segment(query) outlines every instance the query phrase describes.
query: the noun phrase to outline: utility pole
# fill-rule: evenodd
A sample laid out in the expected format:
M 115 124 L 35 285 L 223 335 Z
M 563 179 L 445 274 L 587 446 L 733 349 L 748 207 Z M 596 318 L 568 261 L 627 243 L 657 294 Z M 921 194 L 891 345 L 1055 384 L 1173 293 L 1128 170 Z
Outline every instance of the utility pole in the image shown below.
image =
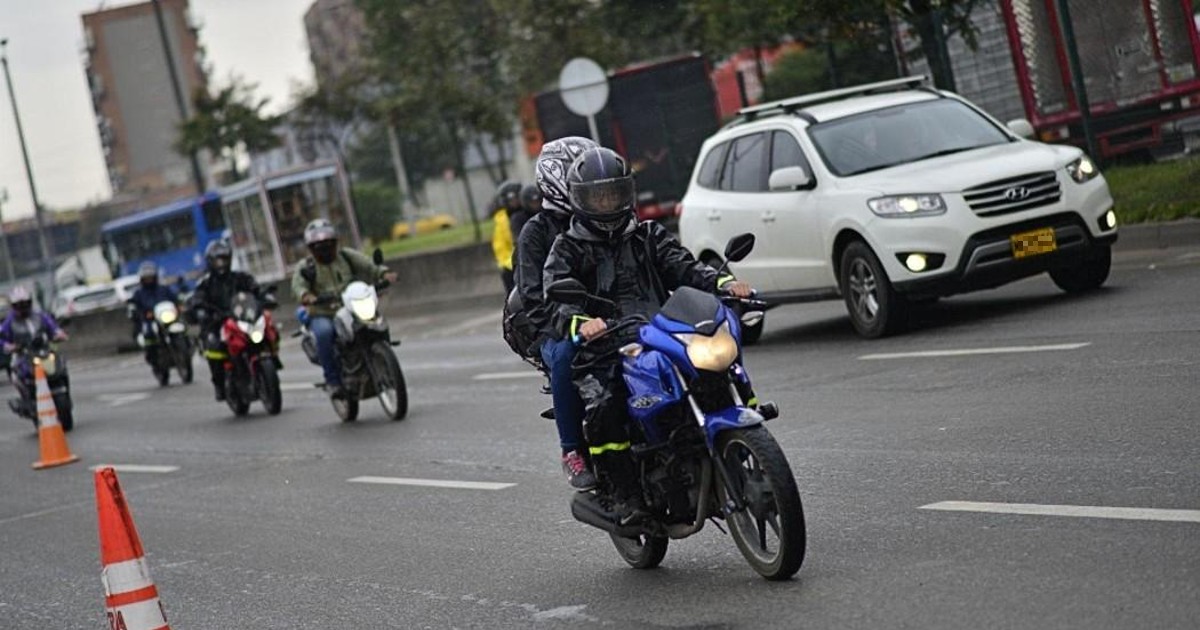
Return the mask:
M 409 225 L 409 236 L 416 236 L 416 229 L 415 225 L 416 219 L 415 213 L 411 211 L 410 198 L 414 207 L 416 199 L 411 197 L 405 166 L 393 114 L 388 116 L 387 128 L 389 147 L 395 175 L 400 193 L 400 210 L 401 218 Z
M 175 99 L 181 123 L 188 120 L 187 104 L 172 55 L 161 6 L 158 0 L 150 0 L 154 10 L 164 56 L 172 86 Z M 192 173 L 197 195 L 203 195 L 205 191 L 205 183 L 196 152 L 192 151 L 189 155 Z
M 42 265 L 42 271 L 53 292 L 53 252 L 47 241 L 43 209 L 38 198 L 25 139 L 10 75 L 7 56 L 7 38 L 2 38 L 0 42 L 0 64 L 2 64 L 6 83 L 10 98 L 29 187 L 34 208 L 34 214 L 37 228 Z
M 1069 70 L 1075 95 L 1075 100 L 1078 107 L 1088 155 L 1095 160 L 1100 160 L 1092 127 L 1091 113 L 1080 59 L 1076 43 L 1069 6 L 1067 0 L 1056 0 L 1055 5 L 1059 15 L 1059 20 L 1065 45 Z
M 2 210 L 0 212 L 0 236 L 4 249 L 4 258 L 7 281 L 11 284 L 15 279 L 15 275 L 12 262 L 12 259 L 9 247 L 8 232 L 3 226 Z M 8 201 L 8 194 L 6 189 L 0 189 L 0 207 Z

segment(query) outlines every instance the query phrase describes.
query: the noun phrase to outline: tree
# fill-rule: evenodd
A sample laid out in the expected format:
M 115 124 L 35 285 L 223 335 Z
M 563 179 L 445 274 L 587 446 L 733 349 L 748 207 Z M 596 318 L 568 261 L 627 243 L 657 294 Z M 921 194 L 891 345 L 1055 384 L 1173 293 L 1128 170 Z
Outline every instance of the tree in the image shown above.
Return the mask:
M 272 129 L 281 121 L 281 116 L 269 116 L 261 113 L 269 99 L 256 100 L 253 94 L 254 86 L 241 83 L 235 79 L 213 95 L 202 89 L 196 91 L 193 97 L 194 116 L 179 125 L 175 149 L 185 156 L 200 150 L 207 150 L 228 160 L 231 178 L 235 181 L 241 178 L 237 163 L 239 151 L 254 152 L 264 151 L 279 145 L 281 141 Z

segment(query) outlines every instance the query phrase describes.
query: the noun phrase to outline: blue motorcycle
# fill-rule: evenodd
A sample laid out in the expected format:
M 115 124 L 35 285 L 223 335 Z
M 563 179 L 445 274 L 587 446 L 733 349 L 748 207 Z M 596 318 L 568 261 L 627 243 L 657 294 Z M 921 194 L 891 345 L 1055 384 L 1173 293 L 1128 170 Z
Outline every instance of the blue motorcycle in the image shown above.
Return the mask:
M 614 508 L 612 489 L 602 486 L 593 492 L 577 493 L 571 502 L 575 519 L 608 532 L 621 557 L 634 568 L 647 569 L 660 565 L 670 541 L 699 533 L 707 520 L 725 521 L 741 553 L 755 571 L 769 580 L 787 580 L 800 569 L 806 550 L 806 530 L 801 499 L 788 460 L 763 423 L 779 415 L 775 404 L 757 401 L 742 362 L 742 328 L 761 321 L 765 304 L 758 300 L 719 296 L 686 287 L 676 290 L 653 318 L 617 316 L 606 332 L 581 346 L 576 365 L 620 352 L 632 455 L 644 508 L 635 522 Z M 609 301 L 587 294 L 583 284 L 568 278 L 548 285 L 547 294 L 555 301 L 582 305 L 595 314 L 616 307 Z M 754 246 L 753 234 L 732 238 L 725 252 L 726 264 L 744 259 Z M 636 333 L 634 341 L 606 350 L 622 333 Z

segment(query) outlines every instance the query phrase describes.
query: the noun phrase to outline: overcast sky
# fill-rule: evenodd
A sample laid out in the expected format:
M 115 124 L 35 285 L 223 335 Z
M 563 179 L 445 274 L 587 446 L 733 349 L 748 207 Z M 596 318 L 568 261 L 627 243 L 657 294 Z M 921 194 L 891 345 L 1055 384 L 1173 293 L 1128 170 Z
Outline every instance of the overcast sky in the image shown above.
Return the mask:
M 8 38 L 9 64 L 41 204 L 54 209 L 73 208 L 110 197 L 110 191 L 83 68 L 81 13 L 133 3 L 128 1 L 70 0 L 0 0 L 0 38 Z M 200 37 L 213 70 L 209 84 L 223 84 L 232 73 L 260 86 L 257 94 L 271 98 L 269 108 L 274 114 L 288 105 L 294 83 L 313 81 L 301 17 L 313 0 L 190 0 L 191 11 L 202 27 Z M 0 88 L 0 190 L 7 190 L 9 200 L 1 205 L 4 220 L 32 216 L 32 204 L 24 171 L 7 89 Z

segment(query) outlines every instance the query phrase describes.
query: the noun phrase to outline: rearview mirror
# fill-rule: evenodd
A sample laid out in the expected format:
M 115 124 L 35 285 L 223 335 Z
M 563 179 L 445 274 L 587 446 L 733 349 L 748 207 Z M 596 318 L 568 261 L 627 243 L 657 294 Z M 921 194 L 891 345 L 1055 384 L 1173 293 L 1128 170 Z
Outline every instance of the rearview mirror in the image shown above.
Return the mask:
M 753 249 L 756 240 L 754 234 L 750 233 L 743 233 L 732 238 L 728 243 L 725 249 L 724 256 L 725 260 L 729 262 L 738 262 L 746 258 Z
M 581 305 L 587 302 L 589 296 L 585 287 L 579 280 L 572 278 L 565 278 L 554 282 L 547 286 L 545 291 L 548 298 L 556 302 L 571 304 Z
M 812 179 L 802 167 L 798 166 L 790 166 L 775 170 L 769 175 L 768 185 L 770 191 L 793 191 L 807 188 L 812 184 Z
M 380 248 L 375 248 L 372 258 L 374 263 L 377 265 L 382 265 L 384 261 L 383 253 Z
M 1006 125 L 1010 131 L 1019 137 L 1027 139 L 1031 139 L 1035 137 L 1035 131 L 1032 125 L 1028 120 L 1022 118 L 1008 121 Z

